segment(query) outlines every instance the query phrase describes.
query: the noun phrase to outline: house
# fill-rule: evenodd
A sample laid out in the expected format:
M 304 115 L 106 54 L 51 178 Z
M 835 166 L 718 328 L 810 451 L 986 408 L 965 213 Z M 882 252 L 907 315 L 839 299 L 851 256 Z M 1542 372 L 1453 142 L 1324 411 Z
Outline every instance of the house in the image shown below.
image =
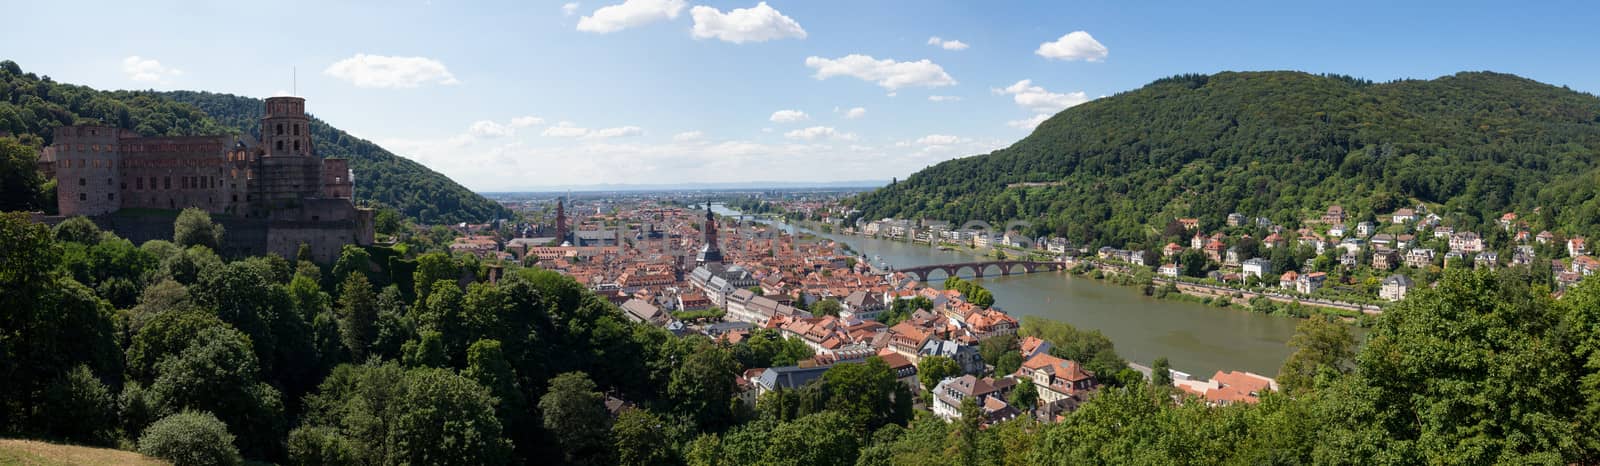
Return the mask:
M 960 407 L 963 401 L 971 397 L 985 413 L 985 424 L 1005 421 L 1022 414 L 1003 400 L 1010 388 L 1015 386 L 1015 381 L 1008 379 L 978 378 L 969 374 L 959 377 L 951 377 L 940 382 L 934 390 L 934 402 L 931 408 L 934 414 L 948 421 L 961 418 Z
M 1162 265 L 1158 270 L 1158 274 L 1163 276 L 1176 278 L 1179 275 L 1180 269 L 1178 265 L 1174 263 L 1168 263 Z
M 1600 261 L 1590 256 L 1578 256 L 1571 259 L 1570 271 L 1586 276 L 1591 275 L 1600 270 Z
M 1185 230 L 1198 230 L 1200 227 L 1200 222 L 1198 218 L 1178 218 L 1177 221 Z
M 1322 222 L 1328 224 L 1343 224 L 1346 220 L 1346 213 L 1342 206 L 1336 205 L 1328 207 L 1328 208 L 1321 218 Z
M 943 356 L 954 360 L 962 369 L 962 373 L 973 374 L 982 373 L 986 368 L 979 353 L 977 344 L 964 344 L 950 340 L 934 339 L 925 343 L 917 353 L 918 358 L 930 356 Z
M 1286 241 L 1283 236 L 1275 232 L 1265 236 L 1262 242 L 1265 248 L 1270 249 L 1277 247 L 1282 247 L 1286 245 Z
M 658 326 L 663 326 L 673 320 L 671 316 L 656 306 L 646 301 L 639 299 L 629 299 L 620 306 L 625 313 L 626 317 L 635 322 L 645 323 Z
M 877 352 L 877 356 L 896 374 L 896 380 L 906 385 L 909 390 L 913 393 L 918 393 L 923 388 L 917 376 L 917 368 L 914 362 L 905 356 L 885 348 Z
M 1215 262 L 1222 262 L 1223 258 L 1223 251 L 1226 246 L 1220 241 L 1213 239 L 1208 242 L 1203 249 L 1205 254 L 1210 261 Z
M 1048 240 L 1046 247 L 1047 251 L 1053 254 L 1065 254 L 1069 247 L 1069 243 L 1065 238 L 1055 237 Z
M 986 232 L 979 232 L 972 235 L 972 246 L 975 248 L 988 248 L 991 244 L 991 236 Z
M 1404 275 L 1395 274 L 1390 276 L 1381 282 L 1381 288 L 1379 294 L 1380 298 L 1390 301 L 1398 301 L 1404 298 L 1408 292 L 1414 285 L 1413 280 Z
M 1455 233 L 1453 227 L 1445 226 L 1440 226 L 1433 229 L 1433 236 L 1436 238 L 1448 238 L 1452 237 Z
M 1346 235 L 1347 232 L 1345 226 L 1341 224 L 1336 224 L 1327 231 L 1330 237 L 1340 238 Z
M 1237 403 L 1259 403 L 1260 396 L 1270 391 L 1278 391 L 1278 385 L 1274 379 L 1249 372 L 1232 371 L 1228 372 L 1218 371 L 1209 381 L 1191 380 L 1175 381 L 1175 386 L 1186 392 L 1202 397 L 1210 406 L 1221 406 Z
M 1190 249 L 1202 249 L 1207 241 L 1207 237 L 1197 231 L 1190 241 Z
M 1305 294 L 1310 294 L 1323 286 L 1327 278 L 1327 274 L 1323 272 L 1314 272 L 1300 275 L 1295 282 L 1295 290 L 1300 293 Z
M 1049 349 L 1053 347 L 1050 342 L 1033 336 L 1029 336 L 1024 338 L 1019 342 L 1020 352 L 1024 360 L 1029 359 L 1038 354 L 1048 354 Z
M 1394 235 L 1385 233 L 1374 234 L 1370 239 L 1370 243 L 1376 247 L 1395 247 L 1396 240 Z
M 1228 266 L 1238 266 L 1241 262 L 1241 252 L 1235 247 L 1230 247 L 1226 250 L 1224 263 Z
M 1479 253 L 1474 257 L 1475 267 L 1484 267 L 1492 270 L 1498 267 L 1499 263 L 1497 251 L 1485 251 Z
M 1340 256 L 1340 265 L 1347 268 L 1354 268 L 1359 265 L 1359 255 L 1355 252 L 1346 252 Z
M 777 389 L 789 390 L 800 388 L 810 381 L 820 378 L 831 366 L 824 365 L 812 367 L 789 366 L 768 368 L 762 372 L 755 382 L 758 391 L 757 396 Z
M 1279 287 L 1286 289 L 1295 289 L 1299 274 L 1295 271 L 1291 270 L 1283 273 L 1279 279 Z
M 1246 217 L 1242 214 L 1235 212 L 1227 215 L 1226 222 L 1227 226 L 1231 227 L 1235 227 L 1243 225 L 1246 221 Z
M 879 314 L 887 308 L 879 293 L 870 293 L 865 290 L 858 289 L 850 293 L 842 302 L 841 317 L 849 318 L 854 317 L 862 319 L 876 319 Z
M 1569 256 L 1575 257 L 1580 256 L 1587 255 L 1586 241 L 1585 237 L 1573 237 L 1567 241 L 1567 248 Z
M 1242 272 L 1245 277 L 1253 276 L 1259 278 L 1272 273 L 1272 265 L 1269 260 L 1262 258 L 1253 258 L 1242 262 Z
M 1394 224 L 1402 224 L 1415 221 L 1417 220 L 1416 211 L 1410 208 L 1400 208 L 1395 211 L 1391 218 L 1391 222 Z
M 1364 238 L 1372 235 L 1375 231 L 1375 227 L 1373 223 L 1368 221 L 1362 221 L 1357 224 L 1356 231 L 1357 235 Z
M 1484 251 L 1484 246 L 1482 238 L 1476 232 L 1461 232 L 1450 237 L 1449 243 L 1449 247 L 1454 250 L 1459 250 L 1465 253 L 1472 253 Z
M 1541 245 L 1551 243 L 1554 239 L 1554 234 L 1548 231 L 1542 231 L 1535 236 L 1536 242 Z
M 1098 386 L 1092 374 L 1075 361 L 1062 359 L 1048 354 L 1041 353 L 1027 359 L 1017 371 L 1016 376 L 1031 379 L 1038 391 L 1040 404 L 1046 404 L 1069 398 L 1079 398 Z
M 1425 248 L 1417 247 L 1407 251 L 1404 258 L 1404 262 L 1407 266 L 1415 268 L 1425 268 L 1431 265 L 1435 254 L 1433 250 Z
M 1175 243 L 1169 243 L 1162 249 L 1162 254 L 1163 258 L 1171 258 L 1176 256 L 1182 252 L 1183 248 Z
M 1508 212 L 1499 217 L 1498 224 L 1508 231 L 1517 223 L 1518 215 L 1514 212 Z
M 1401 261 L 1397 250 L 1385 248 L 1377 248 L 1374 252 L 1372 258 L 1372 267 L 1385 271 L 1394 269 Z
M 1515 266 L 1518 265 L 1531 265 L 1536 255 L 1532 246 L 1524 245 L 1520 246 L 1517 246 L 1511 258 L 1511 264 Z
M 1406 249 L 1415 243 L 1415 236 L 1411 234 L 1401 234 L 1395 237 L 1395 242 L 1393 247 L 1397 249 Z

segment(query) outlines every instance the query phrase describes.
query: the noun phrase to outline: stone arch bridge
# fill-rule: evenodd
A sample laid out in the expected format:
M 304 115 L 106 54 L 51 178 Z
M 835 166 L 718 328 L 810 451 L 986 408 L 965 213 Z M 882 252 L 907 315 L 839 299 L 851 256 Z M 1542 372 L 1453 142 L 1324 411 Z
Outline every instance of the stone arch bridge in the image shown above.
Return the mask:
M 1065 270 L 1065 263 L 1057 262 L 1029 261 L 1017 260 L 1000 260 L 998 261 L 986 261 L 931 265 L 896 269 L 895 271 L 902 272 L 915 277 L 920 281 L 926 283 L 930 275 L 941 270 L 946 278 L 961 276 L 980 278 L 997 270 L 999 276 L 1008 276 L 1014 274 Z

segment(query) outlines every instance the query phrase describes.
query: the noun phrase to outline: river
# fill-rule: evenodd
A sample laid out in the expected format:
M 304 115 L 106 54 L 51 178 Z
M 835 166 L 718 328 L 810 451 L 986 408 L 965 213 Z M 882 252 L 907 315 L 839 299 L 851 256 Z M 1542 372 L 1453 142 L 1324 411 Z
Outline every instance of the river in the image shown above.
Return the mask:
M 993 293 L 998 307 L 1015 316 L 1038 316 L 1071 324 L 1081 329 L 1100 331 L 1112 340 L 1121 356 L 1131 361 L 1148 365 L 1158 357 L 1167 357 L 1174 369 L 1207 378 L 1219 370 L 1245 370 L 1273 377 L 1291 350 L 1287 344 L 1299 319 L 1271 316 L 1230 308 L 1216 308 L 1185 301 L 1161 300 L 1145 296 L 1137 288 L 1114 285 L 1061 272 L 1038 273 L 974 279 Z M 970 261 L 980 258 L 972 251 L 943 251 L 924 245 L 858 236 L 822 234 L 810 230 L 806 232 L 847 244 L 855 251 L 899 268 Z M 722 215 L 739 215 L 717 204 L 713 210 Z M 791 233 L 794 227 L 778 223 Z

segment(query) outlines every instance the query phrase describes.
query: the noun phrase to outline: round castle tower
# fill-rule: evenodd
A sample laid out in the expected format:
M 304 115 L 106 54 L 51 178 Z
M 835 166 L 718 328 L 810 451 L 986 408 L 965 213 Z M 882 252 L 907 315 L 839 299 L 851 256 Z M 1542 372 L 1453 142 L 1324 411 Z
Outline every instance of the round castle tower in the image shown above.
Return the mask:
M 58 127 L 54 132 L 52 145 L 48 149 L 47 159 L 53 161 L 56 175 L 59 213 L 64 216 L 89 215 L 99 215 L 114 212 L 120 208 L 121 156 L 118 142 L 121 130 L 115 127 L 93 126 Z

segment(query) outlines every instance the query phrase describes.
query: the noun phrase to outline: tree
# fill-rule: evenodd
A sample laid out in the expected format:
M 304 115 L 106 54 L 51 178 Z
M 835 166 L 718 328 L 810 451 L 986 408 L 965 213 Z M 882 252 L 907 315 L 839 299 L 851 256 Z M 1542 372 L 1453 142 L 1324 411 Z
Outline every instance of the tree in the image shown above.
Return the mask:
M 1201 278 L 1205 277 L 1206 270 L 1208 266 L 1208 259 L 1203 252 L 1195 249 L 1186 249 L 1178 256 L 1179 264 L 1182 268 L 1182 273 L 1184 276 Z
M 645 466 L 672 463 L 673 457 L 670 447 L 670 440 L 665 434 L 668 429 L 667 423 L 653 413 L 640 409 L 627 409 L 620 413 L 611 429 L 611 436 L 614 442 L 617 464 Z
M 608 456 L 609 436 L 608 416 L 603 395 L 595 389 L 595 385 L 583 372 L 570 372 L 561 374 L 550 380 L 549 388 L 537 404 L 543 415 L 544 428 L 553 435 L 562 448 L 569 463 L 605 464 Z
M 946 378 L 962 375 L 962 370 L 959 364 L 949 357 L 935 355 L 921 358 L 918 363 L 918 378 L 926 392 L 933 392 L 938 384 Z
M 221 328 L 227 325 L 215 316 L 205 311 L 179 309 L 159 313 L 148 319 L 134 335 L 126 353 L 126 371 L 131 378 L 146 383 L 154 381 L 158 362 L 187 348 L 201 331 L 212 328 Z
M 1166 357 L 1159 357 L 1153 363 L 1151 367 L 1151 385 L 1157 387 L 1170 387 L 1174 384 L 1170 370 L 1170 363 Z
M 365 361 L 377 337 L 378 299 L 366 277 L 362 273 L 350 272 L 340 287 L 339 310 L 339 328 L 341 341 L 354 361 Z
M 691 352 L 680 366 L 672 371 L 668 387 L 668 393 L 682 414 L 694 420 L 702 430 L 717 430 L 732 422 L 731 403 L 739 368 L 731 353 L 722 347 L 706 344 Z
M 213 222 L 210 216 L 206 211 L 193 207 L 182 210 L 174 222 L 174 242 L 182 247 L 199 246 L 204 246 L 214 251 L 221 251 L 222 237 L 225 229 L 220 225 Z
M 87 365 L 81 365 L 68 372 L 59 380 L 51 384 L 46 390 L 45 402 L 39 411 L 47 413 L 45 431 L 50 437 L 80 443 L 105 446 L 114 445 L 116 420 L 116 402 L 108 387 L 92 373 Z
M 816 465 L 854 465 L 859 447 L 858 438 L 849 416 L 833 411 L 825 411 L 779 425 L 771 431 L 765 451 L 759 460 L 760 464 L 787 466 Z
M 1002 354 L 994 364 L 994 370 L 997 375 L 1013 374 L 1020 368 L 1023 362 L 1020 352 L 1014 351 L 1010 351 Z
M 228 327 L 212 327 L 202 330 L 188 347 L 176 355 L 163 359 L 158 365 L 158 376 L 150 388 L 150 396 L 156 412 L 163 415 L 177 414 L 187 409 L 214 413 L 238 432 L 241 450 L 247 455 L 254 457 L 276 458 L 280 447 L 283 406 L 276 389 L 258 381 L 259 365 L 245 335 Z
M 65 220 L 54 228 L 54 235 L 56 240 L 62 242 L 74 242 L 91 246 L 96 244 L 101 240 L 102 232 L 98 226 L 86 217 L 82 216 L 75 216 Z
M 342 279 L 353 273 L 358 273 L 364 276 L 371 272 L 371 258 L 369 253 L 362 247 L 355 245 L 348 244 L 341 247 L 340 255 L 335 262 L 332 271 L 332 278 L 337 279 Z
M 413 281 L 418 304 L 425 302 L 431 291 L 442 281 L 450 281 L 453 288 L 456 280 L 461 276 L 459 264 L 449 255 L 445 253 L 429 253 L 418 257 L 416 261 L 416 268 L 413 274 Z
M 227 425 L 210 413 L 202 411 L 184 411 L 166 417 L 154 423 L 139 437 L 138 446 L 140 453 L 172 462 L 176 466 L 201 466 L 236 465 L 241 463 L 240 455 L 234 444 L 235 437 L 229 433 Z
M 44 205 L 41 194 L 45 183 L 36 164 L 38 149 L 23 144 L 14 137 L 0 137 L 0 211 L 20 211 L 24 212 L 36 210 Z
M 1345 325 L 1318 318 L 1308 318 L 1298 323 L 1295 333 L 1287 344 L 1296 349 L 1284 363 L 1278 376 L 1278 380 L 1284 391 L 1292 393 L 1314 387 L 1317 377 L 1323 373 L 1344 374 L 1352 370 L 1356 351 L 1356 340 Z
M 812 309 L 813 315 L 820 316 L 838 316 L 842 310 L 842 306 L 838 300 L 831 298 L 827 298 L 815 303 Z
M 993 362 L 998 361 L 1002 355 L 1008 352 L 1016 352 L 1018 349 L 1018 338 L 1014 335 L 1004 335 L 985 339 L 979 342 L 979 353 L 982 360 Z M 997 370 L 997 373 L 1005 373 Z
M 910 401 L 913 396 L 905 386 L 897 380 L 895 372 L 879 357 L 872 356 L 862 363 L 834 365 L 823 374 L 825 401 L 824 406 L 845 416 L 850 422 L 856 435 L 864 435 L 888 424 L 903 424 L 911 418 Z
M 950 433 L 955 438 L 949 448 L 955 452 L 948 452 L 947 456 L 961 459 L 961 464 L 977 464 L 980 456 L 980 444 L 981 428 L 986 417 L 983 410 L 977 404 L 976 397 L 964 397 L 959 408 L 960 417 L 955 423 L 956 429 Z
M 404 388 L 391 409 L 393 423 L 388 436 L 389 443 L 395 446 L 395 454 L 392 460 L 400 464 L 473 465 L 504 464 L 509 460 L 510 444 L 501 437 L 502 427 L 495 413 L 495 399 L 484 387 L 447 369 L 414 369 L 406 373 Z
M 1037 388 L 1031 379 L 1024 378 L 1013 390 L 1007 401 L 1011 405 L 1026 414 L 1031 413 L 1037 408 L 1039 397 Z
M 489 390 L 489 393 L 499 401 L 496 405 L 496 412 L 504 431 L 515 441 L 528 441 L 534 434 L 535 426 L 529 413 L 528 405 L 514 369 L 503 352 L 501 342 L 497 340 L 483 339 L 473 343 L 467 351 L 467 367 L 460 372 L 462 376 L 472 380 Z

